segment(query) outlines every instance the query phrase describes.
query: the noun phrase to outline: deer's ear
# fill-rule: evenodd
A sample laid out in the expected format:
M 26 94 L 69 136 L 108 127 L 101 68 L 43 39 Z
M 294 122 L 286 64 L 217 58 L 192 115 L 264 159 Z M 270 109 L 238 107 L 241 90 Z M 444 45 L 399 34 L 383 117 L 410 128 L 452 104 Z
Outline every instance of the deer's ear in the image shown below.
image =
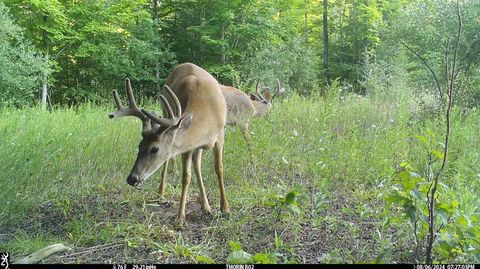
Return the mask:
M 176 132 L 183 132 L 189 128 L 192 122 L 193 116 L 193 114 L 189 114 L 180 119 L 180 121 L 172 128 L 174 128 L 178 131 Z
M 266 100 L 270 100 L 271 98 L 271 93 L 269 89 L 267 88 L 268 89 L 264 89 L 263 93 L 263 97 L 264 96 Z

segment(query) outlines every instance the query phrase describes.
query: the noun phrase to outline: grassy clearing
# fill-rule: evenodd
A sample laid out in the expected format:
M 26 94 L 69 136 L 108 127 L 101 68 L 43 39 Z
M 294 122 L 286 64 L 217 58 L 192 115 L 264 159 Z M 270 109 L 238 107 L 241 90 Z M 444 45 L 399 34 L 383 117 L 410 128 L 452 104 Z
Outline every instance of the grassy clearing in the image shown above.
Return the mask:
M 342 101 L 293 96 L 276 105 L 268 118 L 254 120 L 251 124 L 253 151 L 249 155 L 239 129 L 228 127 L 224 158 L 227 194 L 232 213 L 228 219 L 219 215 L 219 196 L 211 152 L 204 154 L 203 172 L 207 190 L 214 213 L 212 217 L 203 215 L 196 200 L 198 191 L 195 183 L 191 185 L 189 202 L 187 206 L 187 227 L 182 233 L 174 229 L 181 188 L 179 173 L 169 175 L 165 202 L 155 203 L 159 172 L 150 179 L 141 192 L 127 185 L 125 180 L 136 156 L 136 146 L 140 139 L 140 123 L 134 119 L 108 120 L 107 109 L 86 105 L 76 109 L 60 109 L 49 113 L 38 109 L 6 110 L 0 112 L 0 179 L 2 183 L 0 210 L 0 249 L 12 252 L 14 260 L 52 243 L 63 243 L 73 248 L 71 252 L 50 257 L 46 262 L 86 263 L 105 262 L 165 263 L 226 262 L 231 251 L 240 248 L 254 256 L 256 262 L 280 263 L 359 262 L 413 262 L 410 252 L 413 238 L 409 221 L 385 225 L 390 214 L 403 214 L 395 210 L 387 212 L 385 198 L 393 187 L 392 179 L 399 164 L 406 161 L 421 167 L 424 162 L 423 148 L 413 137 L 429 130 L 440 138 L 443 128 L 437 121 L 411 113 L 407 102 L 382 102 L 349 95 Z M 480 160 L 480 140 L 476 134 L 480 117 L 478 111 L 471 111 L 467 116 L 455 110 L 450 164 L 445 182 L 451 189 L 449 199 L 459 200 L 462 212 L 470 216 L 471 227 L 479 226 Z M 298 193 L 297 210 L 281 205 L 290 191 Z M 455 261 L 475 262 L 478 245 L 472 245 L 473 250 L 459 255 Z

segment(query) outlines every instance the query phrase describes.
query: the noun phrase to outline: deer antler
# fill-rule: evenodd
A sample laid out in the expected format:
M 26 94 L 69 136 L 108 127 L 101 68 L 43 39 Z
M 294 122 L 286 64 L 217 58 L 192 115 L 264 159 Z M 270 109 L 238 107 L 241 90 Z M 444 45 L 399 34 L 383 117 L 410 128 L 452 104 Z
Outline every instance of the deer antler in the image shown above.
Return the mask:
M 117 109 L 118 110 L 114 112 L 108 114 L 110 119 L 127 116 L 134 116 L 139 118 L 142 122 L 143 130 L 147 130 L 151 128 L 150 121 L 148 117 L 139 109 L 134 98 L 130 81 L 128 78 L 125 81 L 125 86 L 127 94 L 128 102 L 129 102 L 128 107 L 123 107 L 122 103 L 118 94 L 116 90 L 112 91 L 115 102 Z
M 258 89 L 259 87 L 260 80 L 257 80 L 255 92 L 257 93 L 252 95 L 254 95 L 259 99 L 263 101 L 268 102 L 268 100 L 260 93 Z
M 168 118 L 160 118 L 155 114 L 142 109 L 141 112 L 154 122 L 164 126 L 174 126 L 181 120 L 182 110 L 180 102 L 176 95 L 169 86 L 165 85 L 164 84 L 164 88 L 173 101 L 174 108 L 173 110 L 165 96 L 160 95 L 160 99 L 165 107 L 167 113 Z
M 284 93 L 285 92 L 285 88 L 281 87 L 280 82 L 278 78 L 276 78 L 277 84 L 277 90 L 272 97 L 273 100 L 275 97 L 280 95 Z

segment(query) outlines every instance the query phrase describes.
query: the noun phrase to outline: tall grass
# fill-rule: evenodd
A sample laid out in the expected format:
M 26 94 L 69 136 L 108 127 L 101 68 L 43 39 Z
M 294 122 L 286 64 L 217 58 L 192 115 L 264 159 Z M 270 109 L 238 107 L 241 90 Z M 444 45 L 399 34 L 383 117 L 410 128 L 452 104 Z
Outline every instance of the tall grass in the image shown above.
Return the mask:
M 0 206 L 1 222 L 7 221 L 18 214 L 25 214 L 27 209 L 36 206 L 46 200 L 77 192 L 89 192 L 99 183 L 116 184 L 115 179 L 119 174 L 124 174 L 134 157 L 135 147 L 139 136 L 137 132 L 139 127 L 134 121 L 122 121 L 114 122 L 108 119 L 106 109 L 87 105 L 76 109 L 63 109 L 47 112 L 37 108 L 31 108 L 20 110 L 5 110 L 1 112 L 0 125 L 0 142 L 2 146 L 0 157 L 0 176 L 2 183 L 1 199 L 6 202 Z

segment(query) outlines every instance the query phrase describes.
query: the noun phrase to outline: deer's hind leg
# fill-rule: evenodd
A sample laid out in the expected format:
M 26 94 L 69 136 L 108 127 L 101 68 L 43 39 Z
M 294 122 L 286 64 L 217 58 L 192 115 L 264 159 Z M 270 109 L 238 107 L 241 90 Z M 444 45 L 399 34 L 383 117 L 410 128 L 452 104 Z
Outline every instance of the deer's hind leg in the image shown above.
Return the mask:
M 213 149 L 214 153 L 215 171 L 217 175 L 218 182 L 220 191 L 220 206 L 222 213 L 227 214 L 231 213 L 230 212 L 228 202 L 226 197 L 226 193 L 224 184 L 223 157 L 224 136 L 224 132 L 222 132 L 217 139 L 217 141 L 215 144 Z

